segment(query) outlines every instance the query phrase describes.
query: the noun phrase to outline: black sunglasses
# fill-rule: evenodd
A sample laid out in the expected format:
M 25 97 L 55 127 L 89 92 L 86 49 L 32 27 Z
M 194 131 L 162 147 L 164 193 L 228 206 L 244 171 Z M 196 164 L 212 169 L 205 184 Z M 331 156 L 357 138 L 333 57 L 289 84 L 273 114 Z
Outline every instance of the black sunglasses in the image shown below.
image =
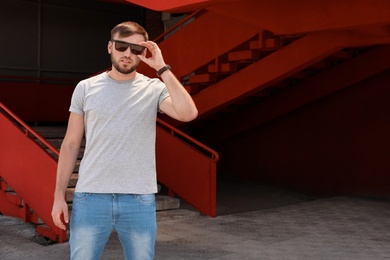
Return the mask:
M 140 55 L 144 51 L 145 47 L 137 44 L 129 43 L 117 40 L 112 40 L 114 39 L 110 40 L 113 42 L 116 50 L 120 52 L 124 52 L 130 47 L 131 54 L 132 53 L 136 55 Z

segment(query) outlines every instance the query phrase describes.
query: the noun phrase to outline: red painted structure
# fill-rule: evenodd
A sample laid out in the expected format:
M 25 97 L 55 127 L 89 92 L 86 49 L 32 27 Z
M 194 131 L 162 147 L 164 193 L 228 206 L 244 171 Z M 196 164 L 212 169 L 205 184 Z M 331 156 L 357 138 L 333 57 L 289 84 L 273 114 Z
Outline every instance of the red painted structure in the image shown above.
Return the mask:
M 271 182 L 307 190 L 335 194 L 354 194 L 390 198 L 390 166 L 387 159 L 390 152 L 389 131 L 390 106 L 384 100 L 390 94 L 387 88 L 390 72 L 390 2 L 386 0 L 361 1 L 357 0 L 314 0 L 300 1 L 280 0 L 174 0 L 170 1 L 130 0 L 129 2 L 155 10 L 181 13 L 202 10 L 179 24 L 180 28 L 159 44 L 167 61 L 192 94 L 200 113 L 197 122 L 183 126 L 176 122 L 167 121 L 179 127 L 201 129 L 197 135 L 204 142 L 218 148 L 221 154 L 220 171 L 267 182 Z M 2 83 L 0 85 L 0 96 L 5 104 L 29 121 L 52 120 L 63 120 L 64 116 L 56 110 L 61 106 L 67 108 L 71 91 L 65 87 L 47 88 L 41 85 L 14 83 Z M 172 170 L 177 162 L 180 173 L 174 178 L 169 174 L 158 177 L 165 183 L 170 183 L 172 190 L 182 196 L 209 200 L 213 209 L 216 196 L 205 190 L 185 189 L 195 183 L 216 188 L 213 175 L 192 179 L 191 168 L 187 165 L 189 159 L 215 172 L 213 164 L 204 159 L 204 150 L 201 146 L 201 153 L 192 157 L 192 148 L 187 149 L 177 158 L 165 153 L 171 162 L 157 158 L 160 167 Z M 165 123 L 158 132 L 163 146 L 171 134 L 164 131 Z M 189 145 L 182 142 L 181 137 L 173 147 L 172 151 L 183 149 Z M 154 76 L 155 72 L 142 67 L 143 72 Z M 45 106 L 47 100 L 53 100 L 53 104 Z M 19 93 L 22 98 L 16 99 L 14 93 Z M 205 152 L 215 161 L 215 155 Z M 205 204 L 205 210 L 211 209 Z
M 45 149 L 58 156 L 59 151 L 44 139 L 5 106 L 0 102 L 0 124 L 1 128 L 0 141 L 0 213 L 21 218 L 25 221 L 37 224 L 43 221 L 45 225 L 37 225 L 37 232 L 53 241 L 64 242 L 67 238 L 66 232 L 57 228 L 54 224 L 51 217 L 51 210 L 55 185 L 57 162 Z M 171 195 L 178 194 L 201 212 L 212 217 L 216 217 L 216 164 L 219 155 L 211 149 L 185 134 L 160 120 L 157 120 L 157 140 L 156 146 L 158 177 L 159 182 L 168 187 Z M 44 145 L 39 145 L 36 140 Z
M 38 225 L 36 231 L 54 241 L 62 242 L 66 240 L 66 233 L 55 226 L 50 214 L 53 201 L 57 163 L 55 159 L 51 157 L 45 149 L 49 149 L 52 152 L 58 155 L 58 151 L 41 137 L 18 117 L 0 102 L 0 122 L 1 128 L 0 141 L 1 145 L 0 152 L 0 180 L 1 184 L 0 193 L 0 211 L 4 214 L 22 218 L 25 222 L 31 222 L 38 224 L 42 220 L 46 225 Z M 42 143 L 44 148 L 38 145 L 33 139 L 33 137 L 38 139 Z

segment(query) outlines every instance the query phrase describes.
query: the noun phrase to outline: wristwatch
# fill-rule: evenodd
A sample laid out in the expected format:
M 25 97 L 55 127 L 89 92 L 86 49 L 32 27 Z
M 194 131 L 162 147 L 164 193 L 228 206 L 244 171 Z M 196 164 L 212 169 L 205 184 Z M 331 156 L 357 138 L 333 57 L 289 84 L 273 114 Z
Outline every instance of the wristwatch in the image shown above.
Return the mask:
M 157 75 L 160 77 L 165 71 L 170 70 L 171 70 L 171 68 L 168 64 L 166 65 L 159 70 L 157 71 Z

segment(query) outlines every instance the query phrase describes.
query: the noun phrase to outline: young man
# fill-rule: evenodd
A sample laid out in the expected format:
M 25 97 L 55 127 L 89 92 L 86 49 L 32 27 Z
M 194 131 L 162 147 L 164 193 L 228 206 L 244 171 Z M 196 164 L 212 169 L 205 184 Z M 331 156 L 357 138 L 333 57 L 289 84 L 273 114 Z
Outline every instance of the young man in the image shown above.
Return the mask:
M 111 38 L 108 44 L 108 52 L 111 56 L 112 66 L 111 70 L 82 81 L 76 87 L 72 97 L 67 132 L 61 147 L 58 165 L 56 186 L 52 214 L 54 223 L 64 231 L 69 220 L 68 209 L 65 199 L 65 192 L 76 162 L 81 142 L 85 133 L 86 147 L 79 171 L 79 177 L 74 196 L 70 226 L 70 239 L 71 259 L 99 259 L 112 231 L 116 229 L 127 259 L 153 259 L 155 239 L 157 226 L 156 222 L 155 195 L 157 188 L 155 158 L 156 112 L 162 112 L 177 120 L 188 121 L 195 119 L 198 112 L 192 99 L 164 61 L 161 51 L 155 42 L 148 41 L 147 31 L 135 22 L 124 22 L 114 27 L 111 32 Z M 157 71 L 162 80 L 156 78 L 152 79 L 140 74 L 136 70 L 141 60 Z M 63 215 L 65 224 L 61 219 Z

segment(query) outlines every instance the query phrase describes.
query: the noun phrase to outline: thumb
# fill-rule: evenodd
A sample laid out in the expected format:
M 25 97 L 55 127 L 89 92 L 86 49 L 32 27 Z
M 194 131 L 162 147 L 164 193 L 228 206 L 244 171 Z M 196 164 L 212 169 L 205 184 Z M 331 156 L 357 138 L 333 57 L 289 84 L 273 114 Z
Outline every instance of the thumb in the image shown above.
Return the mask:
M 138 55 L 139 59 L 145 63 L 149 64 L 147 62 L 148 60 L 145 55 Z

